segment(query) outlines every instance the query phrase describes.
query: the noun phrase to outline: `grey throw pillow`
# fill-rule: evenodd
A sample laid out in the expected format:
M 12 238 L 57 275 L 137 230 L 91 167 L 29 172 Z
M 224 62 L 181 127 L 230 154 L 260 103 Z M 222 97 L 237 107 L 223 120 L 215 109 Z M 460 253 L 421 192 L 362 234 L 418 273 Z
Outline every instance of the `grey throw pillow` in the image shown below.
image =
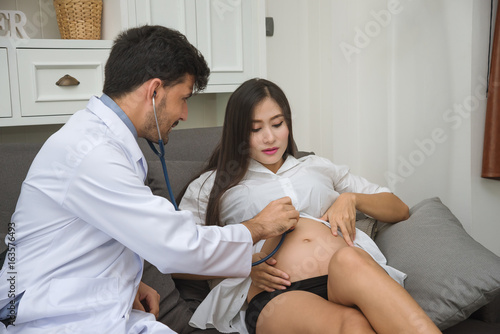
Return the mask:
M 375 241 L 388 260 L 388 264 L 408 274 L 405 284 L 407 290 L 442 331 L 466 319 L 474 312 L 500 295 L 500 258 L 477 242 L 466 232 L 460 222 L 438 198 L 429 198 L 411 208 L 409 220 L 392 225 L 386 225 L 377 232 Z
M 377 231 L 377 223 L 378 223 L 375 219 L 367 217 L 358 220 L 356 220 L 356 228 L 357 228 L 367 234 L 371 239 L 375 239 L 375 238 Z

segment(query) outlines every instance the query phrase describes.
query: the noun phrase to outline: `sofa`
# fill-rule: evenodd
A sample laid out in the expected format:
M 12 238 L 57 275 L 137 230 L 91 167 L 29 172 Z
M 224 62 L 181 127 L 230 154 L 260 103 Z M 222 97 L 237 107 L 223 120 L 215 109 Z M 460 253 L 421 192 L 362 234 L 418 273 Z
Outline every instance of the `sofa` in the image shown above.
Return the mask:
M 438 198 L 426 198 L 411 208 L 409 220 L 394 224 L 387 224 L 360 217 L 359 226 L 373 238 L 387 258 L 389 264 L 409 274 L 404 286 L 445 334 L 480 333 L 500 334 L 500 258 L 485 248 L 468 235 L 458 220 Z M 219 333 L 214 329 L 196 329 L 189 326 L 188 322 L 193 312 L 208 291 L 208 284 L 204 281 L 175 280 L 169 275 L 161 274 L 157 269 L 146 262 L 144 268 L 143 281 L 157 290 L 161 296 L 159 321 L 163 322 L 179 333 Z M 167 166 L 174 194 L 178 195 L 183 188 L 203 166 L 221 136 L 221 127 L 181 129 L 172 131 L 166 149 Z M 22 182 L 34 157 L 42 144 L 20 143 L 0 143 L 0 238 L 4 240 L 11 215 L 14 211 Z M 140 139 L 139 143 L 148 161 L 149 169 L 146 183 L 155 195 L 168 197 L 160 163 L 157 156 L 152 153 L 146 142 Z M 1 243 L 0 250 L 5 255 L 6 244 Z M 299 152 L 303 155 L 312 153 Z

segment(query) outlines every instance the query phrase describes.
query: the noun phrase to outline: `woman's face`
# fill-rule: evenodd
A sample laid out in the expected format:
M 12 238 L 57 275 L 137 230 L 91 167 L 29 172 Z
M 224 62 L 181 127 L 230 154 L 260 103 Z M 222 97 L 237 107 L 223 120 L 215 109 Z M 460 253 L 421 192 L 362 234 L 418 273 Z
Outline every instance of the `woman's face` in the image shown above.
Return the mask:
M 250 138 L 250 157 L 259 162 L 273 172 L 276 173 L 283 163 L 283 155 L 287 148 L 289 131 L 282 111 L 278 104 L 271 98 L 266 98 L 256 106 L 253 113 L 252 124 L 252 128 Z

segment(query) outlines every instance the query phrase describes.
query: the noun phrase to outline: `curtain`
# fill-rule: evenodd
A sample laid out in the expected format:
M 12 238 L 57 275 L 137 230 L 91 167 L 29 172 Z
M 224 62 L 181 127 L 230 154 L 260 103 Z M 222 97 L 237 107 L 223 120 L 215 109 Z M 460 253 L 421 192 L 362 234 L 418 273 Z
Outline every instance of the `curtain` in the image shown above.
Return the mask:
M 483 152 L 482 172 L 481 177 L 500 180 L 500 14 L 500 6 L 498 6 L 497 11 L 491 60 L 491 65 L 487 103 Z

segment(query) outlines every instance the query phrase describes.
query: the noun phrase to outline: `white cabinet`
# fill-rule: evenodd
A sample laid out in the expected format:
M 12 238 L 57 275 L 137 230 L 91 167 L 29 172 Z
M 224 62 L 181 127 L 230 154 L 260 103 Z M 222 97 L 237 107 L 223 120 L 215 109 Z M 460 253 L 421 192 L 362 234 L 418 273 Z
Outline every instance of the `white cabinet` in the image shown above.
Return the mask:
M 66 122 L 70 115 L 76 111 L 85 107 L 87 100 L 93 95 L 101 95 L 104 77 L 104 66 L 114 39 L 121 30 L 145 24 L 158 24 L 176 29 L 185 35 L 191 43 L 201 51 L 212 71 L 205 93 L 230 93 L 246 80 L 253 77 L 266 77 L 265 30 L 265 0 L 106 0 L 103 7 L 102 40 L 73 40 L 51 39 L 22 39 L 0 38 L 0 127 L 23 125 L 48 124 L 58 124 Z M 75 78 L 80 84 L 71 86 L 60 86 L 55 83 L 67 74 Z M 39 5 L 44 11 L 53 8 L 34 1 L 27 5 Z M 2 3 L 0 9 L 11 9 L 6 7 L 9 3 Z M 55 14 L 49 15 L 55 20 Z
M 104 81 L 104 66 L 109 53 L 107 49 L 17 49 L 17 55 L 19 82 L 19 87 L 23 95 L 21 102 L 21 116 L 42 116 L 69 115 L 85 107 L 90 97 L 101 94 Z
M 138 26 L 146 24 L 153 25 L 162 25 L 177 30 L 186 36 L 191 43 L 196 46 L 196 13 L 195 0 L 128 0 L 129 16 L 129 26 Z
M 92 95 L 101 95 L 104 79 L 104 69 L 111 45 L 111 41 L 67 40 L 50 40 L 36 39 L 30 40 L 0 39 L 0 127 L 7 126 L 47 124 L 58 124 L 66 122 L 70 115 L 79 110 L 84 108 Z M 67 76 L 75 79 L 67 85 L 56 84 L 60 78 Z
M 11 101 L 10 92 L 10 83 L 8 67 L 7 48 L 0 48 L 0 118 L 5 117 L 11 117 L 12 115 Z
M 129 0 L 129 17 L 135 17 L 135 21 L 130 25 L 154 24 L 166 26 L 177 30 L 184 34 L 193 45 L 198 48 L 205 58 L 211 70 L 210 80 L 206 92 L 231 92 L 244 81 L 253 77 L 265 77 L 265 6 L 263 0 Z

